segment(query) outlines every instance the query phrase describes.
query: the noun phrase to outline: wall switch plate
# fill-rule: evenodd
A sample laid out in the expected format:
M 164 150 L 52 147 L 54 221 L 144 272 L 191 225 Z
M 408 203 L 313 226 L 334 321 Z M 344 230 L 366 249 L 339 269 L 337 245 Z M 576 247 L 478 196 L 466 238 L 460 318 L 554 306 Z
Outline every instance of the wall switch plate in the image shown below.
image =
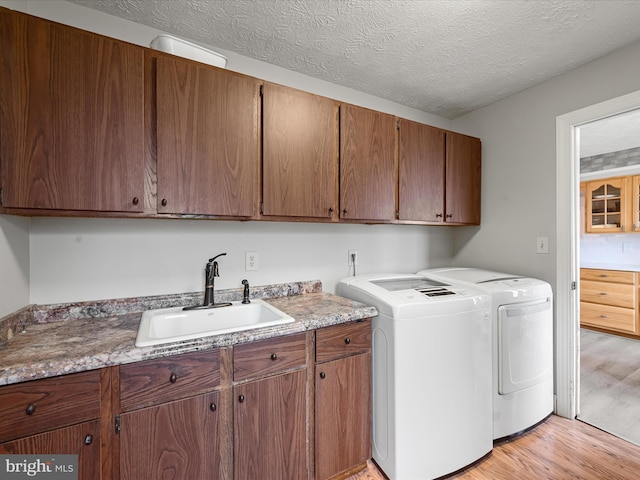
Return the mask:
M 537 237 L 536 242 L 536 253 L 541 254 L 549 254 L 548 237 Z
M 358 265 L 357 256 L 357 250 L 348 250 L 348 266 L 351 266 Z
M 258 269 L 258 263 L 259 261 L 258 256 L 258 252 L 246 252 L 245 255 L 245 271 L 257 271 Z

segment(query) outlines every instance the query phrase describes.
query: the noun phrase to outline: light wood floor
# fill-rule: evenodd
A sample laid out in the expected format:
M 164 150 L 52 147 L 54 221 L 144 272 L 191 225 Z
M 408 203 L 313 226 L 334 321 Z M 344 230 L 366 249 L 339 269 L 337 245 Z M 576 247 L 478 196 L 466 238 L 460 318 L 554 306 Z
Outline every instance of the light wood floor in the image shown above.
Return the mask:
M 580 342 L 580 408 L 579 419 L 640 446 L 640 341 L 633 339 L 581 329 Z
M 506 443 L 494 447 L 491 453 L 475 465 L 447 479 L 482 480 L 636 480 L 640 478 L 640 447 L 618 438 L 578 420 L 571 420 L 553 415 L 530 431 Z M 385 476 L 371 462 L 367 469 L 352 476 L 347 480 L 385 480 Z M 398 479 L 402 480 L 420 480 L 418 479 Z

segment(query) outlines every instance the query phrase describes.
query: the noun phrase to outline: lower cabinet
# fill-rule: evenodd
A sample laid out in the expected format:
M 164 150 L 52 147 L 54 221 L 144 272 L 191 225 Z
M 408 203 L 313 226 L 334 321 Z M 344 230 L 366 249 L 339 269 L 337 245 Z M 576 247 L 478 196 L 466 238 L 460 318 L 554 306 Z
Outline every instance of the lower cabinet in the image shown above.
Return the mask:
M 249 382 L 234 387 L 234 478 L 238 480 L 259 479 L 297 480 L 308 478 L 306 446 L 307 430 L 306 369 Z
M 78 479 L 83 480 L 95 480 L 101 478 L 100 461 L 100 421 L 96 420 L 58 429 L 0 444 L 0 453 L 4 454 L 41 455 L 78 455 Z
M 219 392 L 213 392 L 186 399 L 146 408 L 121 415 L 120 420 L 120 479 L 125 480 L 150 480 L 163 479 L 184 480 L 211 479 L 218 478 L 220 466 L 220 449 L 218 431 L 218 414 Z
M 100 384 L 100 371 L 89 371 L 10 385 L 0 387 L 0 453 L 13 454 L 59 455 L 64 454 L 78 455 L 78 479 L 83 480 L 95 480 L 101 478 Z

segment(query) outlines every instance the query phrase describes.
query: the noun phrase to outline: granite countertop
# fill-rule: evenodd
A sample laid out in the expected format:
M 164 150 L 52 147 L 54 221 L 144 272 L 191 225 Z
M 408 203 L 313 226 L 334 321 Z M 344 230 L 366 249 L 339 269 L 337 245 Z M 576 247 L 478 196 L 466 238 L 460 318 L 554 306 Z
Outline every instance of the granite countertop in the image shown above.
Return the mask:
M 375 308 L 338 296 L 322 292 L 320 281 L 312 281 L 253 288 L 251 298 L 261 298 L 295 319 L 293 323 L 173 343 L 139 348 L 134 345 L 142 311 L 152 308 L 194 304 L 201 302 L 201 294 L 191 294 L 71 304 L 37 307 L 29 307 L 28 311 L 4 318 L 2 322 L 11 324 L 6 339 L 0 343 L 0 385 L 9 384 L 166 356 L 259 340 L 367 318 L 377 315 Z M 236 301 L 242 298 L 241 290 L 216 291 L 216 301 Z M 20 332 L 14 334 L 12 328 Z

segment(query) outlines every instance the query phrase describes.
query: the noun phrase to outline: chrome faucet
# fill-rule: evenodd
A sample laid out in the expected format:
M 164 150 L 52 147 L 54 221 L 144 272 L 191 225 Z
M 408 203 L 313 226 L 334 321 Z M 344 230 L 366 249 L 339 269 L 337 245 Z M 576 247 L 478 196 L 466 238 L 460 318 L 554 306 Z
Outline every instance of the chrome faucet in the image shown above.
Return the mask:
M 205 268 L 205 288 L 204 301 L 202 305 L 197 305 L 184 307 L 183 310 L 201 309 L 222 307 L 232 305 L 229 302 L 215 303 L 214 292 L 214 279 L 219 276 L 217 257 L 218 258 L 227 254 L 226 253 L 222 253 L 209 260 Z

